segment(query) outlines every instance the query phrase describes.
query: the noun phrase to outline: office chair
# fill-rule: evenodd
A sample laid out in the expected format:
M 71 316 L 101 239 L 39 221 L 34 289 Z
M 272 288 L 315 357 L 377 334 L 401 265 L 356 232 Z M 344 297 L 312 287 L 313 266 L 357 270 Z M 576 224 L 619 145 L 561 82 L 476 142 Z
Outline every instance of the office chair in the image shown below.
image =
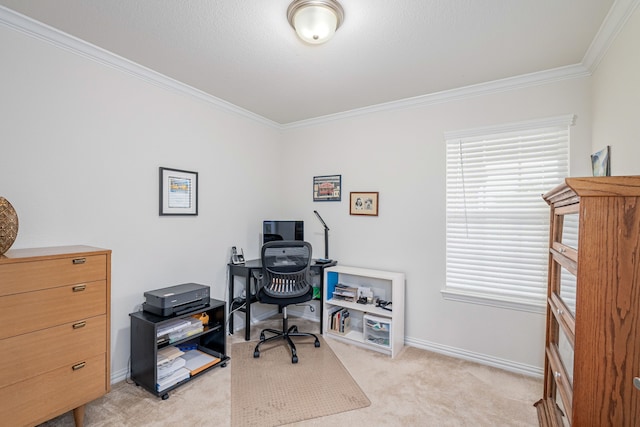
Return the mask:
M 298 241 L 283 241 L 266 242 L 261 249 L 262 273 L 259 279 L 259 288 L 257 296 L 258 302 L 278 305 L 283 314 L 282 331 L 274 329 L 263 329 L 260 334 L 260 341 L 256 346 L 254 352 L 254 358 L 258 358 L 260 354 L 260 346 L 264 343 L 274 340 L 281 339 L 286 340 L 292 355 L 292 363 L 298 363 L 297 351 L 292 337 L 306 336 L 315 338 L 314 346 L 319 348 L 320 342 L 315 334 L 299 332 L 297 326 L 288 327 L 287 306 L 293 304 L 297 304 L 311 300 L 313 295 L 313 290 L 310 280 L 310 270 L 312 247 L 308 242 Z M 265 335 L 266 331 L 275 335 L 268 338 Z

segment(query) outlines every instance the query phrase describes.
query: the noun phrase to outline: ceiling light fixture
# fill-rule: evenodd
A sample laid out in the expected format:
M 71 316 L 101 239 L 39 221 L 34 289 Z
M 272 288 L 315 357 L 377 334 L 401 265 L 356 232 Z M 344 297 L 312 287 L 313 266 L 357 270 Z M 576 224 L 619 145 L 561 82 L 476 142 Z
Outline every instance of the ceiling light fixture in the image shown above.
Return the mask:
M 336 0 L 295 0 L 289 6 L 287 12 L 288 21 L 302 40 L 311 44 L 321 44 L 329 40 L 340 26 L 344 19 L 344 12 L 342 7 Z

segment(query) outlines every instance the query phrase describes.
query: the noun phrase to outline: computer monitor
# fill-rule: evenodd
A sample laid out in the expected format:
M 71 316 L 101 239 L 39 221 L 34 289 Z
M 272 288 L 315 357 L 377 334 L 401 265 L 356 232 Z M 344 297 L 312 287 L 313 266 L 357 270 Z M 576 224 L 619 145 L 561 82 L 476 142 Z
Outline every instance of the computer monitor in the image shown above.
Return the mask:
M 304 222 L 299 220 L 265 220 L 263 223 L 263 244 L 275 240 L 295 240 L 304 241 Z

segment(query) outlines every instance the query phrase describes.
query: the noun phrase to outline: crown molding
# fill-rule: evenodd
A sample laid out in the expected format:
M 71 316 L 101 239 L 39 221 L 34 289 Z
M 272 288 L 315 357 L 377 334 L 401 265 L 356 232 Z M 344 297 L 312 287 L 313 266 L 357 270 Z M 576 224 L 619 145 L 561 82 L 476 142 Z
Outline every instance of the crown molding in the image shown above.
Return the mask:
M 241 116 L 276 129 L 281 129 L 279 124 L 228 102 L 199 90 L 99 47 L 16 12 L 0 5 L 0 25 L 4 26 L 23 33 L 31 37 L 47 42 L 65 50 L 101 64 L 118 70 L 156 86 L 176 93 L 188 95 L 203 101 L 220 110 Z
M 284 130 L 316 125 L 338 120 L 366 115 L 379 112 L 392 111 L 410 108 L 414 108 L 456 101 L 508 91 L 552 83 L 558 81 L 591 76 L 590 71 L 580 64 L 569 66 L 492 81 L 434 93 L 375 105 L 301 121 L 290 123 L 282 126 Z
M 599 30 L 588 49 L 583 58 L 582 63 L 591 73 L 595 72 L 599 64 L 606 54 L 611 45 L 628 20 L 635 10 L 640 4 L 640 0 L 616 0 L 604 20 Z
M 4 7 L 0 5 L 0 24 L 73 53 L 123 72 L 161 88 L 194 97 L 220 110 L 246 118 L 281 131 L 312 126 L 375 113 L 421 107 L 460 100 L 557 82 L 563 80 L 587 77 L 591 75 L 630 16 L 640 3 L 640 0 L 616 0 L 583 58 L 582 63 L 463 87 L 365 107 L 285 124 L 278 123 L 197 89 L 94 45 Z

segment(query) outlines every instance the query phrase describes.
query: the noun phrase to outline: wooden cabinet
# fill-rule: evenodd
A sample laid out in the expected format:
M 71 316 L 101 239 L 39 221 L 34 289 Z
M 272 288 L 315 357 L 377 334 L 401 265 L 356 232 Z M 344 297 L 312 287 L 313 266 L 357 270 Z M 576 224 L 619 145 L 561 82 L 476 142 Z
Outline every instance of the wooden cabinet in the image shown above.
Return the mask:
M 549 252 L 549 266 L 544 396 L 536 405 L 541 425 L 606 426 L 637 426 L 640 415 L 640 346 L 640 176 L 620 177 L 567 178 L 564 183 L 543 196 L 551 208 Z M 577 226 L 577 243 L 568 243 L 566 230 L 573 217 Z
M 82 426 L 85 404 L 107 393 L 110 389 L 110 277 L 111 251 L 85 246 L 60 247 L 10 250 L 0 258 L 0 371 L 0 418 L 18 426 L 36 425 L 73 409 L 76 425 Z
M 405 277 L 403 273 L 376 270 L 338 265 L 324 269 L 323 310 L 324 336 L 350 342 L 396 357 L 404 346 L 404 309 Z M 357 303 L 358 289 L 372 292 L 373 296 L 371 303 Z M 346 314 L 349 320 L 347 325 L 339 318 Z M 390 304 L 376 304 L 376 300 L 386 302 Z M 346 291 L 339 290 L 341 284 Z

